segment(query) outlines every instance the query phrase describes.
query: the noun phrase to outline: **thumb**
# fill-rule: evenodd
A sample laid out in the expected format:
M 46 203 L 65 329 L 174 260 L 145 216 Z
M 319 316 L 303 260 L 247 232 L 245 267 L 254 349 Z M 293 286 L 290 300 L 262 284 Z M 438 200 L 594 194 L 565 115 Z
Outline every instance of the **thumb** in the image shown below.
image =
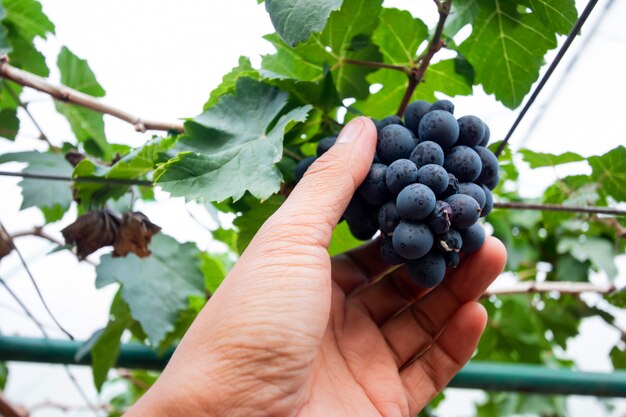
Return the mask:
M 277 217 L 286 219 L 288 226 L 298 226 L 310 228 L 309 238 L 315 239 L 313 243 L 326 247 L 329 245 L 332 231 L 340 219 L 357 188 L 366 177 L 373 160 L 376 146 L 377 134 L 376 127 L 370 119 L 365 117 L 358 117 L 349 122 L 341 131 L 335 144 L 312 164 L 290 195 L 277 214 Z

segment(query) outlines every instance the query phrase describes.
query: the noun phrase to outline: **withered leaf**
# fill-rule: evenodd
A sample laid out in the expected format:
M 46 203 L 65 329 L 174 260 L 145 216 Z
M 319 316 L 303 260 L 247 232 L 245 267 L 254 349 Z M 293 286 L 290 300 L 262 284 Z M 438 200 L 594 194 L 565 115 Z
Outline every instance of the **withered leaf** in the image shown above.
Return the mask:
M 11 253 L 14 247 L 12 241 L 11 237 L 5 232 L 3 228 L 0 227 L 0 259 L 1 259 L 10 253 Z
M 76 167 L 80 162 L 86 158 L 87 157 L 83 154 L 79 152 L 75 151 L 69 151 L 65 154 L 65 158 L 72 166 Z
M 92 211 L 79 217 L 75 222 L 65 228 L 61 232 L 65 239 L 66 244 L 76 244 L 77 254 L 79 259 L 83 259 L 90 254 L 105 246 L 113 245 L 118 235 L 121 221 L 118 215 L 107 209 L 101 209 Z
M 131 212 L 124 214 L 117 238 L 114 244 L 114 248 L 113 257 L 125 257 L 128 253 L 133 252 L 139 257 L 143 258 L 149 256 L 151 253 L 148 247 L 151 241 L 153 235 L 159 232 L 161 228 L 150 221 L 147 216 L 140 212 Z

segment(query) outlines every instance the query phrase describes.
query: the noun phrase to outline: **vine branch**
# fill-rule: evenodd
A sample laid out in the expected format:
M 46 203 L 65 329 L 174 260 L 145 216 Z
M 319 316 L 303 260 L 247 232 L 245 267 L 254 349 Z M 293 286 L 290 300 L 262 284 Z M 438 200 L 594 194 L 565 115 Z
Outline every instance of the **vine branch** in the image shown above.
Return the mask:
M 409 82 L 401 103 L 396 114 L 402 116 L 416 88 L 423 79 L 425 73 L 433 57 L 443 46 L 442 35 L 446 19 L 449 16 L 452 0 L 441 1 L 437 0 L 436 3 L 438 8 L 439 18 L 433 37 L 432 37 L 424 54 L 416 60 L 415 65 L 419 64 L 419 66 L 414 66 L 409 75 Z
M 607 207 L 593 206 L 567 206 L 555 204 L 539 204 L 515 202 L 494 202 L 494 208 L 504 209 L 525 210 L 550 211 L 579 213 L 600 214 L 622 216 L 626 216 L 626 210 Z
M 13 239 L 30 236 L 38 237 L 53 243 L 59 246 L 64 246 L 65 244 L 61 241 L 50 235 L 45 232 L 41 226 L 37 226 L 33 228 L 34 229 L 13 233 L 11 237 Z M 83 259 L 79 258 L 77 254 L 71 250 L 68 249 L 72 254 L 76 256 L 79 261 L 83 261 L 94 266 L 98 265 L 96 263 L 88 259 Z
M 616 290 L 615 285 L 611 284 L 607 286 L 600 286 L 585 282 L 554 281 L 540 282 L 531 281 L 529 282 L 522 282 L 506 287 L 494 289 L 489 289 L 483 294 L 482 298 L 493 296 L 521 294 L 531 294 L 553 292 L 558 292 L 562 294 L 569 294 L 576 295 L 587 292 L 592 292 L 604 295 L 610 294 Z
M 379 62 L 344 58 L 342 63 L 348 64 L 374 68 L 383 68 L 395 70 L 400 71 L 408 75 L 411 73 L 411 68 L 406 66 L 390 64 Z
M 0 56 L 0 77 L 14 82 L 23 86 L 29 87 L 47 94 L 60 101 L 75 104 L 95 111 L 104 114 L 110 115 L 126 122 L 134 126 L 136 131 L 143 132 L 151 130 L 184 132 L 184 127 L 182 123 L 172 122 L 167 122 L 143 119 L 123 110 L 117 108 L 104 103 L 91 96 L 78 91 L 64 85 L 56 85 L 43 78 L 29 72 L 10 66 L 7 54 Z

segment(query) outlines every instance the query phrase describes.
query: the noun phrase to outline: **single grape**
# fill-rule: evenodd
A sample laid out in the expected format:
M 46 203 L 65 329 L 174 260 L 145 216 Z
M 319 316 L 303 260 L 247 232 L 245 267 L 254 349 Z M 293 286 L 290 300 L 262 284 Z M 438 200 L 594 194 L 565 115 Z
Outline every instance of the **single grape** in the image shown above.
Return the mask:
M 499 167 L 497 158 L 493 152 L 486 148 L 481 146 L 477 146 L 473 149 L 478 155 L 481 161 L 482 168 L 480 173 L 476 181 L 477 182 L 482 184 L 487 183 L 491 183 L 496 177 L 499 173 Z
M 322 155 L 327 151 L 335 144 L 337 137 L 335 136 L 331 136 L 323 138 L 319 141 L 317 146 L 316 153 L 318 157 Z
M 446 252 L 454 251 L 456 252 L 460 251 L 463 245 L 463 241 L 462 236 L 459 232 L 453 229 L 450 229 L 445 233 L 436 237 L 436 241 L 440 249 Z
M 495 189 L 499 182 L 500 181 L 500 177 L 499 172 L 497 174 L 492 180 L 484 182 L 483 185 L 485 185 L 488 189 L 492 190 Z
M 391 125 L 399 125 L 404 126 L 402 120 L 399 116 L 393 115 L 392 116 L 388 116 L 379 121 L 375 122 L 376 128 L 377 126 L 377 131 L 380 133 L 384 127 Z
M 295 171 L 296 182 L 299 182 L 302 178 L 308 169 L 313 163 L 316 159 L 316 157 L 309 157 L 299 161 L 296 166 Z
M 452 225 L 458 230 L 466 229 L 473 225 L 479 218 L 481 211 L 477 201 L 470 196 L 463 194 L 456 194 L 449 197 L 445 200 L 450 206 L 453 212 Z
M 484 126 L 485 128 L 485 132 L 479 144 L 479 146 L 487 147 L 490 137 L 490 130 L 487 124 L 485 122 Z
M 428 254 L 418 259 L 407 261 L 407 266 L 411 279 L 419 286 L 425 288 L 431 288 L 441 283 L 445 275 L 446 264 L 443 256 L 438 250 L 431 250 Z
M 379 158 L 383 163 L 388 165 L 399 159 L 408 159 L 414 147 L 416 146 L 414 137 L 411 131 L 400 125 L 392 124 L 383 128 L 379 133 L 377 147 L 377 154 Z
M 408 185 L 416 182 L 418 177 L 418 168 L 413 162 L 407 159 L 398 159 L 389 165 L 386 175 L 386 180 L 385 180 L 387 187 L 392 194 L 396 195 L 404 188 Z
M 485 133 L 485 125 L 481 119 L 476 116 L 471 115 L 467 116 L 464 116 L 458 119 L 459 129 L 459 135 L 457 145 L 463 145 L 471 147 L 478 145 L 482 139 Z
M 447 232 L 450 228 L 453 214 L 450 205 L 444 201 L 438 199 L 436 202 L 435 208 L 432 212 L 427 219 L 427 223 L 433 233 L 438 234 L 442 234 Z
M 396 228 L 393 233 L 392 240 L 395 251 L 401 256 L 407 259 L 416 259 L 422 257 L 431 250 L 434 240 L 432 233 L 427 226 L 421 223 L 417 223 L 401 222 Z
M 343 218 L 349 221 L 358 221 L 363 218 L 368 217 L 372 210 L 372 206 L 365 201 L 360 195 L 359 193 L 355 193 L 352 198 L 343 214 Z
M 397 196 L 396 203 L 397 211 L 402 218 L 409 220 L 421 220 L 429 216 L 432 211 L 434 210 L 436 201 L 435 195 L 430 188 L 422 184 L 411 184 L 404 188 Z
M 410 130 L 418 137 L 418 132 L 419 124 L 422 118 L 430 109 L 430 104 L 426 101 L 422 100 L 418 100 L 409 104 L 406 109 L 404 114 L 404 118 L 405 126 Z
M 438 195 L 438 198 L 444 200 L 448 197 L 452 195 L 457 194 L 459 190 L 460 184 L 459 180 L 452 174 L 448 172 L 449 181 L 448 186 L 445 191 Z
M 449 177 L 447 172 L 441 165 L 429 164 L 420 168 L 418 172 L 418 182 L 427 186 L 432 190 L 435 195 L 439 194 L 446 190 L 449 184 Z
M 359 188 L 359 192 L 362 198 L 367 202 L 374 205 L 381 205 L 389 199 L 390 195 L 385 183 L 387 167 L 386 165 L 374 163 L 370 168 L 370 170 L 366 178 Z
M 481 210 L 485 207 L 486 199 L 485 193 L 480 185 L 473 183 L 461 183 L 459 187 L 458 193 L 468 195 L 473 198 L 477 201 Z
M 419 135 L 420 141 L 432 141 L 437 143 L 444 149 L 451 148 L 457 141 L 459 134 L 459 124 L 452 114 L 443 110 L 435 110 L 427 113 L 422 119 L 419 126 Z
M 354 237 L 360 240 L 369 240 L 375 235 L 378 230 L 378 225 L 376 219 L 372 217 L 367 218 L 363 218 L 358 220 L 347 220 L 348 226 L 350 231 Z
M 446 170 L 454 175 L 462 182 L 472 182 L 477 179 L 481 172 L 482 166 L 480 156 L 471 148 L 462 145 L 453 147 L 447 154 L 443 165 Z
M 458 266 L 460 262 L 460 256 L 458 252 L 444 252 L 443 254 L 445 262 L 447 267 L 454 268 L 458 267 Z
M 444 153 L 442 148 L 436 143 L 432 141 L 422 141 L 412 151 L 409 158 L 419 168 L 425 165 L 430 164 L 443 165 L 444 161 Z
M 454 105 L 451 101 L 443 99 L 444 100 L 438 100 L 433 103 L 430 108 L 431 111 L 436 110 L 443 110 L 452 114 L 454 113 Z
M 471 253 L 479 250 L 482 246 L 485 240 L 485 233 L 484 229 L 481 224 L 477 223 L 470 227 L 460 232 L 463 240 L 463 244 L 460 250 L 464 253 Z
M 493 207 L 493 196 L 490 190 L 484 184 L 480 186 L 482 187 L 482 188 L 486 198 L 486 202 L 481 212 L 481 217 L 485 217 L 486 216 L 492 211 Z
M 387 202 L 379 209 L 378 214 L 378 219 L 379 229 L 385 234 L 391 234 L 395 229 L 400 222 L 400 218 L 397 211 L 396 206 L 394 202 Z
M 393 243 L 391 238 L 384 238 L 381 243 L 380 250 L 383 260 L 387 263 L 392 265 L 396 265 L 404 263 L 405 259 L 400 256 L 393 247 Z

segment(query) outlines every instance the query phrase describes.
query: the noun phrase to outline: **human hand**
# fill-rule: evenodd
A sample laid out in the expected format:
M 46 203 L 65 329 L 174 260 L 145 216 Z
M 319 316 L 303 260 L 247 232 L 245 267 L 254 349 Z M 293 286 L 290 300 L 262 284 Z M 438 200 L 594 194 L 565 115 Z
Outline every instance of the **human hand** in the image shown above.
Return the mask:
M 413 286 L 404 267 L 394 270 L 380 258 L 377 240 L 331 260 L 327 252 L 332 232 L 356 189 L 366 176 L 375 151 L 376 129 L 367 118 L 356 118 L 345 127 L 334 146 L 314 163 L 283 205 L 263 226 L 215 294 L 211 298 L 186 334 L 159 380 L 129 412 L 127 416 L 412 416 L 424 407 L 471 358 L 486 323 L 486 311 L 475 301 L 502 270 L 506 257 L 502 243 L 490 237 L 479 251 L 466 257 L 459 268 L 450 272 L 443 283 L 430 292 Z

